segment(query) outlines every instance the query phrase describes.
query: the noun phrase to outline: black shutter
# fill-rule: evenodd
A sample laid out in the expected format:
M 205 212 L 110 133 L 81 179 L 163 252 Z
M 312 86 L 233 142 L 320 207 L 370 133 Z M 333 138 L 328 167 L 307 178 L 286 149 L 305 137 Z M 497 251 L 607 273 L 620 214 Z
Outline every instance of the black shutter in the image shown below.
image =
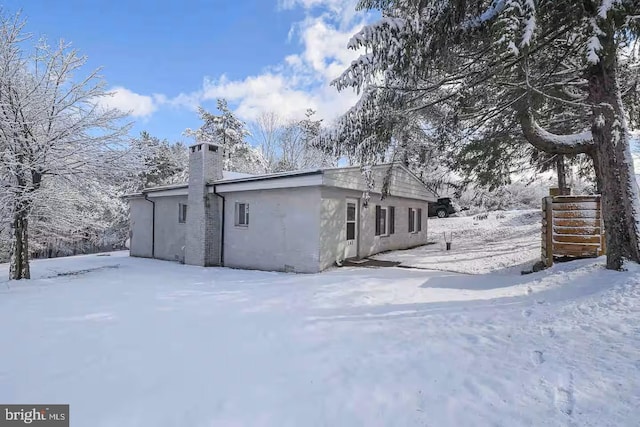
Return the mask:
M 422 209 L 418 209 L 417 211 L 418 219 L 417 227 L 417 231 L 421 231 L 422 229 Z
M 375 235 L 378 236 L 380 235 L 380 223 L 381 211 L 381 207 L 378 205 L 376 205 L 375 214 Z
M 389 230 L 389 234 L 394 234 L 395 232 L 395 207 L 391 206 L 387 209 L 389 209 L 389 224 L 388 226 Z

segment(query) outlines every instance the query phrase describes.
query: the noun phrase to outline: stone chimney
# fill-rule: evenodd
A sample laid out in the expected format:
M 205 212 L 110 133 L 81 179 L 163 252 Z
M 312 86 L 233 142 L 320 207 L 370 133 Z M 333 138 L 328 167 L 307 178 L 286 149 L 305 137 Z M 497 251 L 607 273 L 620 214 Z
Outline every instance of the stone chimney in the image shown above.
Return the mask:
M 215 144 L 199 142 L 189 147 L 189 169 L 187 213 L 186 222 L 185 263 L 190 265 L 207 266 L 220 265 L 221 241 L 221 204 L 218 196 L 208 191 L 207 184 L 223 178 L 223 148 Z

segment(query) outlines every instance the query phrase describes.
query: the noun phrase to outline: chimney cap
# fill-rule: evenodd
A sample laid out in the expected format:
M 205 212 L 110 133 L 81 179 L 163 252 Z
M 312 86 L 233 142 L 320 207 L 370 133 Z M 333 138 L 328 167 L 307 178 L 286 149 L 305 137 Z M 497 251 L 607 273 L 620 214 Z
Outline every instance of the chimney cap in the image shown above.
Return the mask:
M 223 147 L 221 146 L 223 145 L 212 142 L 204 141 L 198 141 L 188 146 L 188 148 L 195 147 L 201 145 L 206 145 L 218 147 Z

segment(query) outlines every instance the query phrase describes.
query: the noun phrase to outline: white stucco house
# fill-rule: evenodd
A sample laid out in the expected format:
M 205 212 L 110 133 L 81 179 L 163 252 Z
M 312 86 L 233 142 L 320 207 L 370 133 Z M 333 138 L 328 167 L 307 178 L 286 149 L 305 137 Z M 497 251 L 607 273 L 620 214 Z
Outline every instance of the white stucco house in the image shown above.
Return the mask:
M 363 196 L 368 187 L 359 167 L 344 167 L 261 175 L 247 175 L 223 171 L 223 156 L 221 147 L 207 143 L 197 143 L 189 148 L 189 179 L 187 184 L 150 188 L 129 196 L 130 210 L 130 255 L 176 261 L 199 266 L 225 266 L 239 268 L 312 273 L 321 271 L 343 259 L 365 257 L 382 251 L 408 248 L 425 244 L 427 240 L 427 202 L 436 200 L 436 196 L 427 190 L 417 177 L 401 164 L 389 164 L 372 167 L 374 183 L 368 203 L 364 203 Z M 388 196 L 381 200 L 382 184 L 388 173 Z

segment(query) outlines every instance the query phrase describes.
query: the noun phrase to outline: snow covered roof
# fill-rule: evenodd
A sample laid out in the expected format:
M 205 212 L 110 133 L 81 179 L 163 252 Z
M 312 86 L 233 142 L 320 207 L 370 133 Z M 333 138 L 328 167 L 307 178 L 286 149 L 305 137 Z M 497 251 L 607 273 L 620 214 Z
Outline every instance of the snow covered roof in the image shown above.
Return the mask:
M 323 169 L 315 169 L 311 170 L 302 170 L 283 172 L 266 174 L 256 175 L 242 174 L 238 173 L 238 175 L 245 175 L 232 178 L 223 178 L 223 180 L 215 181 L 215 184 L 219 184 L 235 182 L 242 182 L 264 180 L 268 179 L 290 177 L 304 175 L 317 174 L 322 173 Z
M 362 166 L 343 166 L 318 169 L 303 170 L 255 175 L 244 173 L 223 171 L 223 179 L 208 182 L 209 192 L 222 191 L 220 192 L 254 190 L 325 185 L 335 185 L 335 173 L 347 172 L 349 174 L 346 179 L 350 184 L 341 183 L 349 188 L 358 189 L 364 188 L 365 184 L 361 182 L 362 178 L 360 173 L 354 174 L 347 171 L 358 171 Z M 150 197 L 175 196 L 186 196 L 188 192 L 188 184 L 178 184 L 146 188 L 139 193 L 129 195 L 124 197 L 139 197 L 148 195 Z M 397 162 L 372 166 L 373 171 L 390 167 L 396 167 L 407 172 L 416 182 L 421 184 L 421 180 L 402 164 Z M 408 194 L 409 197 L 435 201 L 433 194 L 418 196 L 420 192 Z M 327 184 L 323 178 L 325 174 L 333 184 Z
M 215 181 L 216 184 L 221 184 L 264 180 L 276 178 L 282 178 L 308 175 L 319 174 L 329 171 L 340 170 L 357 170 L 361 169 L 361 166 L 341 166 L 337 167 L 329 167 L 313 169 L 308 169 L 291 171 L 265 174 L 255 175 L 236 173 L 232 174 L 243 175 L 233 178 L 224 176 L 222 180 Z M 388 167 L 394 165 L 407 169 L 400 163 L 394 162 L 396 163 L 385 163 L 372 166 L 376 168 Z
M 153 187 L 143 188 L 142 193 L 152 192 L 159 191 L 176 189 L 183 188 L 187 188 L 189 184 L 185 183 L 181 183 L 183 184 L 176 184 L 166 185 Z
M 171 190 L 184 190 L 185 195 L 188 188 L 188 183 L 180 183 L 178 184 L 172 184 L 145 188 L 138 193 L 128 194 L 124 196 L 125 198 L 138 197 L 142 196 L 147 193 L 152 193 L 172 191 L 172 194 L 176 192 Z M 228 171 L 223 171 L 223 176 L 222 180 L 215 181 L 208 184 L 210 185 L 214 183 L 230 180 L 241 179 L 255 177 L 255 175 L 244 173 Z
M 228 171 L 223 171 L 223 177 L 221 180 L 217 180 L 210 183 L 209 184 L 230 180 L 242 179 L 254 177 L 260 177 L 264 175 L 255 175 L 244 173 Z M 146 188 L 142 190 L 142 193 L 159 191 L 175 189 L 184 188 L 188 188 L 188 183 L 182 183 L 180 184 L 176 184 L 160 186 Z
M 227 171 L 223 171 L 223 176 L 222 180 L 227 180 L 243 178 L 252 177 L 257 175 L 250 174 L 237 172 Z
M 362 191 L 368 188 L 364 177 L 360 170 L 362 166 L 343 166 L 318 169 L 302 170 L 287 172 L 258 175 L 234 179 L 216 181 L 210 191 L 217 193 L 285 188 L 316 186 L 323 186 L 338 187 L 353 190 Z M 383 182 L 387 172 L 392 169 L 396 170 L 394 178 L 390 183 L 394 195 L 427 201 L 436 201 L 437 197 L 425 187 L 420 179 L 401 163 L 394 162 L 371 166 L 370 169 L 379 184 Z

